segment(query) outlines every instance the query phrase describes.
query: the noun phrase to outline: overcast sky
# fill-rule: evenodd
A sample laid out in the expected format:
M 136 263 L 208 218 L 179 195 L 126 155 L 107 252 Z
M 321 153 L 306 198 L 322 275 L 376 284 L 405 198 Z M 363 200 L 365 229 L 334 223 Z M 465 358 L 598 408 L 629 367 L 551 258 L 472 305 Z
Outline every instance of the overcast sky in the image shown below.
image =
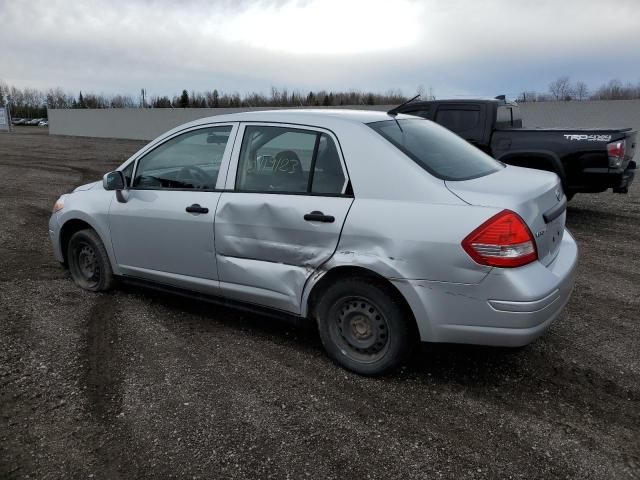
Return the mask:
M 271 86 L 304 90 L 325 88 L 383 91 L 400 88 L 406 96 L 415 92 L 418 86 L 432 87 L 436 96 L 517 94 L 523 90 L 546 91 L 550 81 L 563 74 L 594 87 L 612 78 L 640 83 L 640 0 L 631 0 L 281 0 L 193 0 L 85 0 L 78 2 L 63 0 L 0 0 L 0 80 L 17 86 L 45 88 L 59 86 L 69 91 L 136 94 L 144 86 L 150 95 L 173 95 L 182 90 L 269 91 Z

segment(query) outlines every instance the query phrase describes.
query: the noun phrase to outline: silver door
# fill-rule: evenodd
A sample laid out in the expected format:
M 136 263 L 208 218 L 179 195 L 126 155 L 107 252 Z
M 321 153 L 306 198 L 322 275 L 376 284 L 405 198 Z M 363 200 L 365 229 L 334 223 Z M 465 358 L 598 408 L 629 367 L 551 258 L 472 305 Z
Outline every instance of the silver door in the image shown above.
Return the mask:
M 215 222 L 216 252 L 221 291 L 226 296 L 299 314 L 303 288 L 308 278 L 318 267 L 332 256 L 337 246 L 341 230 L 353 200 L 348 191 L 348 180 L 336 139 L 331 133 L 300 126 L 257 124 L 241 125 L 229 170 L 225 192 L 220 197 Z
M 110 206 L 109 220 L 116 261 L 123 274 L 211 293 L 218 293 L 218 277 L 214 247 L 214 217 L 238 124 L 223 124 L 195 128 L 175 135 L 137 159 L 131 187 L 122 193 L 126 201 L 121 202 L 114 198 Z

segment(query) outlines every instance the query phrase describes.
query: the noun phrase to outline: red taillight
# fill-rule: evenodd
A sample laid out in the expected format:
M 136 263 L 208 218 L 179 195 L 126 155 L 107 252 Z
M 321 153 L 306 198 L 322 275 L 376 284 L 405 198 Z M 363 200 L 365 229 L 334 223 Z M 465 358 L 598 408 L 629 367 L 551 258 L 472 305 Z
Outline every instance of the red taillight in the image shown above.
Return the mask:
M 520 216 L 509 210 L 503 210 L 485 222 L 468 235 L 462 242 L 463 249 L 478 263 L 484 265 L 509 268 L 522 266 L 537 260 L 537 252 L 535 242 L 530 230 Z
M 607 149 L 609 160 L 609 166 L 615 168 L 620 167 L 623 161 L 625 154 L 625 150 L 626 144 L 625 140 L 618 141 L 607 144 Z

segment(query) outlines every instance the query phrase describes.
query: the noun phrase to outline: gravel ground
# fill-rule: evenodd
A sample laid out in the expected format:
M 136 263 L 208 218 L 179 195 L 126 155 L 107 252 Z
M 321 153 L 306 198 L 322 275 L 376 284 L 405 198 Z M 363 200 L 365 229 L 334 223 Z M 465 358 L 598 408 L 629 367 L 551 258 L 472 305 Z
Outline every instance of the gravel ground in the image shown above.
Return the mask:
M 59 194 L 103 175 L 141 147 L 141 142 L 48 136 L 46 131 L 26 128 L 0 138 L 0 441 L 0 478 L 497 478 L 640 478 L 640 188 L 637 181 L 629 195 L 578 195 L 569 208 L 568 223 L 582 250 L 576 288 L 565 312 L 544 337 L 522 350 L 427 344 L 397 373 L 378 379 L 362 378 L 335 367 L 324 355 L 316 332 L 266 318 L 125 286 L 110 294 L 91 294 L 78 289 L 52 256 L 46 230 L 51 207 Z

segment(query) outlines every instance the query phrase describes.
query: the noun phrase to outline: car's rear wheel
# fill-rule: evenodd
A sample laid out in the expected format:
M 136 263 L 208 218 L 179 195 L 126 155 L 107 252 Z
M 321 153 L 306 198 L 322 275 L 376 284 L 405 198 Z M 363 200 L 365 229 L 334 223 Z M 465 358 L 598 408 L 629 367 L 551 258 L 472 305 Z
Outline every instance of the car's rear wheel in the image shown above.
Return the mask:
M 412 320 L 389 287 L 363 278 L 353 278 L 337 282 L 327 288 L 318 303 L 315 313 L 318 323 L 321 340 L 329 356 L 337 363 L 345 368 L 362 375 L 380 375 L 400 365 L 407 357 L 413 347 L 415 336 L 412 326 Z
M 87 229 L 76 232 L 69 241 L 67 252 L 67 257 L 69 268 L 72 278 L 77 285 L 86 290 L 97 292 L 98 291 L 105 291 L 111 288 L 114 283 L 114 278 L 113 273 L 106 249 L 96 232 L 90 229 Z

